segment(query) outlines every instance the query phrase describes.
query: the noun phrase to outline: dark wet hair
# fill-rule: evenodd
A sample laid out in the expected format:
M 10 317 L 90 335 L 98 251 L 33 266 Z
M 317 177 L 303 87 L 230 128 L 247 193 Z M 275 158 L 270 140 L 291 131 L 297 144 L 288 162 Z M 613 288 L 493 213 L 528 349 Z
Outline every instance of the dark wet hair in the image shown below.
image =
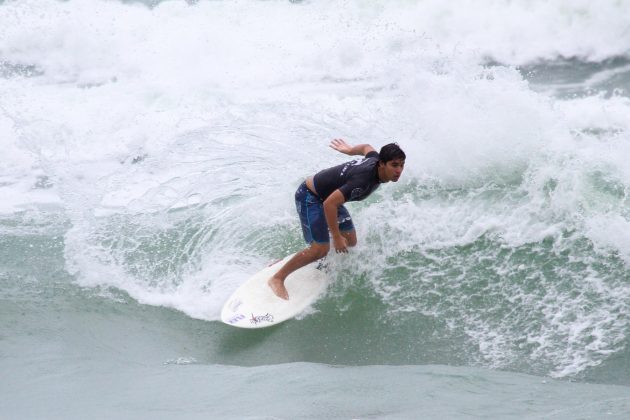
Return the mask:
M 398 159 L 405 160 L 406 156 L 404 152 L 397 143 L 389 143 L 391 144 L 384 145 L 381 149 L 379 153 L 379 161 L 386 163 L 390 161 Z

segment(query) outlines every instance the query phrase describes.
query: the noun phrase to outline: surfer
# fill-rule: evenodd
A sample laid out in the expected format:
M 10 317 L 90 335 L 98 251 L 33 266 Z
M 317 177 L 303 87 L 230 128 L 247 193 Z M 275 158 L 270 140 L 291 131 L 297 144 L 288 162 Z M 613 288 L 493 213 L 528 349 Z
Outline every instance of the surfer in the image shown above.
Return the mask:
M 296 254 L 273 276 L 268 280 L 268 284 L 276 295 L 285 300 L 290 299 L 284 282 L 289 274 L 306 265 L 326 256 L 330 248 L 330 235 L 337 253 L 347 253 L 349 248 L 357 244 L 356 232 L 350 215 L 343 203 L 350 201 L 359 201 L 364 199 L 377 189 L 381 183 L 397 182 L 404 168 L 406 155 L 396 143 L 386 144 L 378 153 L 370 144 L 351 145 L 340 139 L 334 139 L 329 146 L 335 150 L 348 155 L 362 155 L 363 159 L 355 160 L 323 170 L 305 180 L 298 188 L 295 194 L 296 207 L 301 223 L 304 239 L 309 246 Z

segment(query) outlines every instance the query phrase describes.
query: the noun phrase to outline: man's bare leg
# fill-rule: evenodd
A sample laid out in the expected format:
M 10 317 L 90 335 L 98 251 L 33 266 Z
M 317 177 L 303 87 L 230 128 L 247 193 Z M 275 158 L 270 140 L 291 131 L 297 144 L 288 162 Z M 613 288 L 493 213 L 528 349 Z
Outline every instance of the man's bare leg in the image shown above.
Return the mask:
M 287 276 L 298 269 L 326 256 L 329 250 L 329 244 L 318 244 L 313 242 L 309 247 L 297 253 L 273 276 L 268 280 L 268 284 L 274 293 L 279 297 L 286 300 L 289 300 L 288 292 L 284 284 L 284 282 Z

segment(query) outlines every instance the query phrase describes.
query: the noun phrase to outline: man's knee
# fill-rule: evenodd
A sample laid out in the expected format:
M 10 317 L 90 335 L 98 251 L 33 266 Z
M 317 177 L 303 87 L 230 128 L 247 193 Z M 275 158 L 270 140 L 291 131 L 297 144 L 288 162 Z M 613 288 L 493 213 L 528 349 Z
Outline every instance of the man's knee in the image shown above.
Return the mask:
M 310 248 L 311 253 L 314 258 L 319 259 L 324 258 L 328 253 L 330 248 L 330 244 L 323 243 L 319 244 L 313 243 Z

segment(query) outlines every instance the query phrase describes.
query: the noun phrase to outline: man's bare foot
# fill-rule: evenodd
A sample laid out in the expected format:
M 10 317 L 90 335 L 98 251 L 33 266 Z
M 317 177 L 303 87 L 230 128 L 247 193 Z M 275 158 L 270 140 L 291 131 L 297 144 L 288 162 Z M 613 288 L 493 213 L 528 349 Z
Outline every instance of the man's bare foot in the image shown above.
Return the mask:
M 284 280 L 281 279 L 274 276 L 268 280 L 268 285 L 277 296 L 285 300 L 289 300 L 288 292 L 284 284 Z

